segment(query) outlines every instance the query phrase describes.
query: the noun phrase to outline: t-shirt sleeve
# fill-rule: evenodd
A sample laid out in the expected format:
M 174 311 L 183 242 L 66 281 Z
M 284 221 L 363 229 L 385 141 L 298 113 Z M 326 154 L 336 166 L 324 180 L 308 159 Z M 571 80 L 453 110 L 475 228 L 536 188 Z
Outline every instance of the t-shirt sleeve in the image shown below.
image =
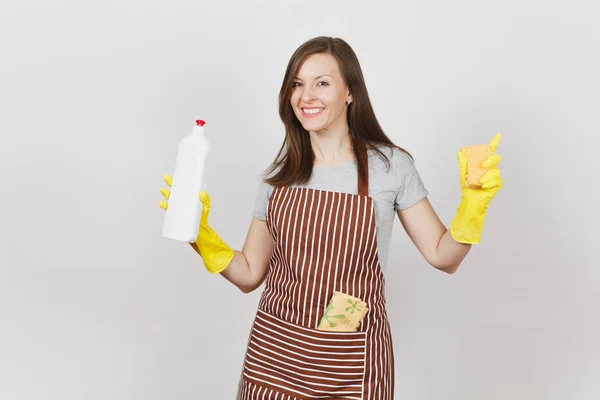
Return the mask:
M 261 180 L 260 184 L 257 191 L 253 213 L 253 217 L 264 221 L 266 220 L 266 212 L 270 194 L 272 190 L 271 186 L 265 182 Z
M 427 196 L 429 193 L 417 169 L 414 161 L 404 152 L 394 148 L 396 152 L 395 157 L 397 159 L 395 164 L 398 188 L 394 206 L 396 210 L 401 210 L 409 208 L 414 205 Z

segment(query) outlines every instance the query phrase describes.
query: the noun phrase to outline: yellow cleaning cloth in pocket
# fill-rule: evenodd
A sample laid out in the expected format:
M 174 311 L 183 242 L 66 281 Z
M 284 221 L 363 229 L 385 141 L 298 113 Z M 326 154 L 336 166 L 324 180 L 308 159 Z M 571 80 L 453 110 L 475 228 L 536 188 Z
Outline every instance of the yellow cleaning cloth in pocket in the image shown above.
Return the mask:
M 357 330 L 361 322 L 368 311 L 367 304 L 360 299 L 340 292 L 334 291 L 333 295 L 318 326 L 318 330 L 353 332 Z

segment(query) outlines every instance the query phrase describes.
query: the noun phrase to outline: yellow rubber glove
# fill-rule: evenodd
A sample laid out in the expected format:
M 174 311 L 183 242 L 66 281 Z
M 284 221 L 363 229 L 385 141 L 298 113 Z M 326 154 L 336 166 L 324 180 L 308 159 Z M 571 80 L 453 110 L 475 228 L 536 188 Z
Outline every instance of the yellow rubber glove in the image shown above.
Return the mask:
M 235 254 L 234 250 L 226 244 L 208 224 L 208 215 L 210 211 L 210 198 L 205 191 L 201 191 L 199 197 L 202 204 L 202 211 L 198 237 L 195 242 L 190 244 L 194 249 L 203 259 L 206 269 L 212 274 L 216 274 L 221 272 L 227 268 Z M 159 190 L 167 200 L 169 199 L 170 191 L 164 187 Z M 173 180 L 169 175 L 164 175 L 164 180 L 170 188 Z M 168 201 L 159 201 L 160 208 L 167 210 L 168 206 Z
M 451 236 L 458 242 L 470 244 L 479 244 L 488 206 L 491 201 L 502 186 L 502 180 L 499 169 L 496 167 L 501 160 L 499 155 L 494 153 L 501 139 L 501 135 L 497 134 L 492 140 L 490 144 L 490 156 L 482 163 L 482 167 L 487 168 L 491 168 L 480 178 L 481 188 L 471 188 L 467 187 L 466 179 L 467 173 L 467 162 L 466 155 L 461 151 L 458 152 L 460 182 L 462 190 L 462 197 L 455 216 L 450 225 Z

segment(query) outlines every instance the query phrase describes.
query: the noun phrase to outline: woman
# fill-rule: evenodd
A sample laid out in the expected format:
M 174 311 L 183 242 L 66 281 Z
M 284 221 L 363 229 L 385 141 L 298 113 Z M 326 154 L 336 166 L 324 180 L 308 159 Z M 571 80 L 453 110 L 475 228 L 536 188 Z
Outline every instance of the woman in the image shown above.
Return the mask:
M 454 273 L 472 245 L 479 241 L 487 206 L 503 182 L 497 167 L 501 157 L 493 153 L 482 165 L 491 169 L 482 177 L 480 190 L 465 187 L 466 164 L 465 155 L 459 151 L 459 166 L 463 197 L 448 231 L 427 199 L 427 191 L 408 152 L 394 145 L 381 129 L 374 114 L 357 57 L 349 45 L 339 38 L 318 37 L 301 45 L 290 59 L 281 89 L 279 111 L 286 130 L 284 143 L 257 195 L 252 221 L 242 251 L 236 251 L 229 247 L 208 224 L 210 198 L 204 191 L 199 194 L 204 206 L 198 240 L 193 245 L 210 273 L 220 274 L 247 294 L 265 283 L 250 335 L 238 392 L 238 399 L 392 399 L 394 391 L 394 360 L 391 334 L 386 312 L 384 272 L 395 214 L 422 255 L 432 266 L 448 273 Z M 494 151 L 500 138 L 498 134 L 490 145 Z M 167 200 L 170 191 L 160 189 Z M 163 200 L 160 207 L 168 208 Z M 170 176 L 164 179 L 170 185 Z

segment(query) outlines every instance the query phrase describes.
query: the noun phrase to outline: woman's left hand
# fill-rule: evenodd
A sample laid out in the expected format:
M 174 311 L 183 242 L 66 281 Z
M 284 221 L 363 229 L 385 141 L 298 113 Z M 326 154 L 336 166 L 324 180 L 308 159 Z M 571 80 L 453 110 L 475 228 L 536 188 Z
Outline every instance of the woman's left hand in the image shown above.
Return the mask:
M 480 178 L 481 188 L 472 188 L 467 186 L 466 180 L 468 169 L 466 156 L 462 151 L 458 151 L 459 170 L 460 182 L 462 190 L 462 197 L 455 216 L 450 225 L 450 230 L 452 235 L 455 240 L 462 243 L 473 244 L 479 244 L 488 205 L 502 186 L 503 182 L 498 165 L 502 158 L 495 152 L 501 139 L 501 135 L 497 133 L 490 143 L 490 154 L 486 160 L 482 163 L 482 167 L 490 169 Z

